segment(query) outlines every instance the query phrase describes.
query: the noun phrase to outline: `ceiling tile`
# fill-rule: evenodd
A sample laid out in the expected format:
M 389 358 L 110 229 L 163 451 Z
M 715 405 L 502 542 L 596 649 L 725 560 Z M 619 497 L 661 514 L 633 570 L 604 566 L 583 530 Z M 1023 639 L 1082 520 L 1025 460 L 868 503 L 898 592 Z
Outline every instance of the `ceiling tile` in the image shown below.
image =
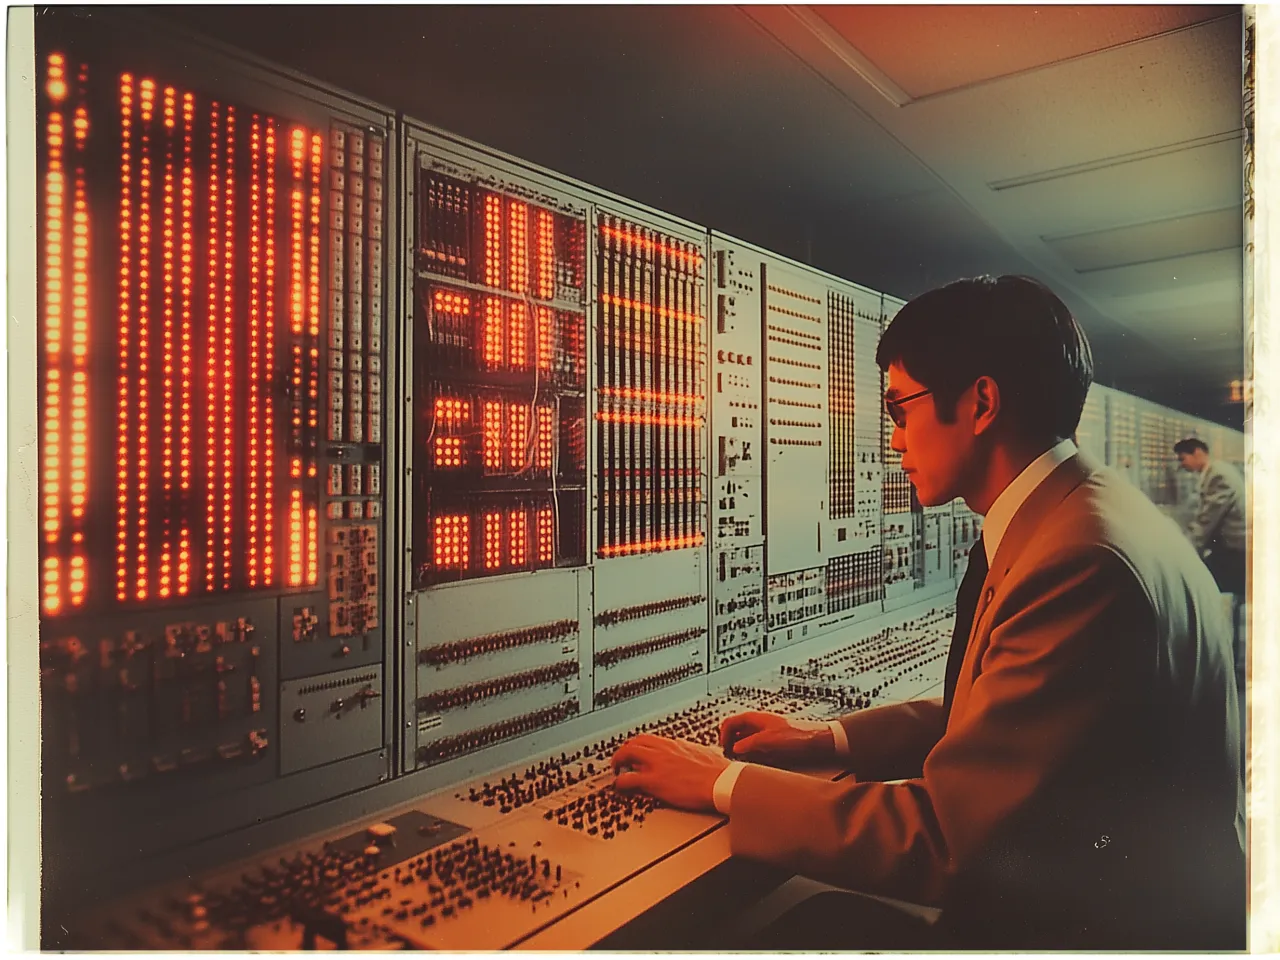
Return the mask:
M 823 5 L 810 8 L 909 96 L 918 99 L 1166 33 L 1225 15 L 1221 6 L 988 5 L 984 6 L 912 5 Z

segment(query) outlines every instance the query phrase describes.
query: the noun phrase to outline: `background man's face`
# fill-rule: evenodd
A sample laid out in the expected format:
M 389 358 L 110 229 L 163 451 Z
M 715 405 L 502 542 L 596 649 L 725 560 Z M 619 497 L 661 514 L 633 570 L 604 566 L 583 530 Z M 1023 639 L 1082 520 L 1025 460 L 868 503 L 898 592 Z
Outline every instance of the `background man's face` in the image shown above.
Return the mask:
M 1197 450 L 1192 453 L 1179 453 L 1178 457 L 1181 468 L 1189 472 L 1198 472 L 1204 467 L 1207 457 L 1203 451 Z

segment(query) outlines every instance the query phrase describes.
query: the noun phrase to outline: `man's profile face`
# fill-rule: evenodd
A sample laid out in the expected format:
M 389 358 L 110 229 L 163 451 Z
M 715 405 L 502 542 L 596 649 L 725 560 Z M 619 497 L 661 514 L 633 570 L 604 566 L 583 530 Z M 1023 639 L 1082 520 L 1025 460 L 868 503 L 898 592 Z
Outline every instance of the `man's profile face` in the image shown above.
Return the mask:
M 900 408 L 906 425 L 894 427 L 891 438 L 891 448 L 902 454 L 902 467 L 916 490 L 918 499 L 925 507 L 946 504 L 961 494 L 959 482 L 972 445 L 973 438 L 971 424 L 966 437 L 964 418 L 957 409 L 956 423 L 944 424 L 938 420 L 932 393 L 909 401 Z M 893 362 L 888 366 L 885 398 L 892 399 L 910 397 L 928 389 L 925 385 L 911 377 L 899 362 Z
M 1177 455 L 1180 464 L 1183 469 L 1189 472 L 1198 472 L 1203 469 L 1207 457 L 1203 451 L 1196 450 L 1191 453 L 1180 453 Z

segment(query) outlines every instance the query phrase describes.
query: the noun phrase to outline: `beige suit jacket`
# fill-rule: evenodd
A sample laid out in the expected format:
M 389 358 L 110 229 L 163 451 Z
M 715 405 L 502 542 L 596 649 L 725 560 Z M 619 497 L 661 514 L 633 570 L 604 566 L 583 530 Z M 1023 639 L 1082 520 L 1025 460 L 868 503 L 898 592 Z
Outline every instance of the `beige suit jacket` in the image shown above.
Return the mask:
M 1243 479 L 1232 464 L 1210 460 L 1203 469 L 1200 482 L 1198 511 L 1189 528 L 1189 535 L 1198 550 L 1205 551 L 1214 535 L 1228 549 L 1243 552 L 1246 547 L 1245 489 Z
M 867 710 L 844 717 L 854 778 L 834 783 L 755 764 L 743 769 L 732 796 L 730 832 L 733 851 L 853 889 L 934 905 L 976 945 L 1056 947 L 1182 945 L 1234 911 L 1243 881 L 1239 720 L 1228 629 L 1213 579 L 1185 539 L 1134 486 L 1080 454 L 1063 463 L 1029 496 L 1012 519 L 986 577 L 945 729 L 940 698 Z M 1206 883 L 1227 884 L 1231 899 L 1203 893 Z M 1168 922 L 1168 912 L 1183 909 L 1188 923 Z

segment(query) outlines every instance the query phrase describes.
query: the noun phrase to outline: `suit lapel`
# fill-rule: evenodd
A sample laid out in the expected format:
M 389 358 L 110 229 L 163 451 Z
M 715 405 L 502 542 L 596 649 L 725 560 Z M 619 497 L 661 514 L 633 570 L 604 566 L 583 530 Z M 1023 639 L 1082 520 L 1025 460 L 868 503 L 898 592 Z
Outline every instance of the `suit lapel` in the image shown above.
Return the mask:
M 990 630 L 985 617 L 992 606 L 992 601 L 1013 565 L 1049 514 L 1075 489 L 1097 469 L 1097 463 L 1082 451 L 1061 464 L 1036 487 L 1014 514 L 1000 542 L 985 579 L 975 613 L 955 693 L 952 717 L 957 715 L 972 683 L 975 660 L 984 645 L 976 640 Z

